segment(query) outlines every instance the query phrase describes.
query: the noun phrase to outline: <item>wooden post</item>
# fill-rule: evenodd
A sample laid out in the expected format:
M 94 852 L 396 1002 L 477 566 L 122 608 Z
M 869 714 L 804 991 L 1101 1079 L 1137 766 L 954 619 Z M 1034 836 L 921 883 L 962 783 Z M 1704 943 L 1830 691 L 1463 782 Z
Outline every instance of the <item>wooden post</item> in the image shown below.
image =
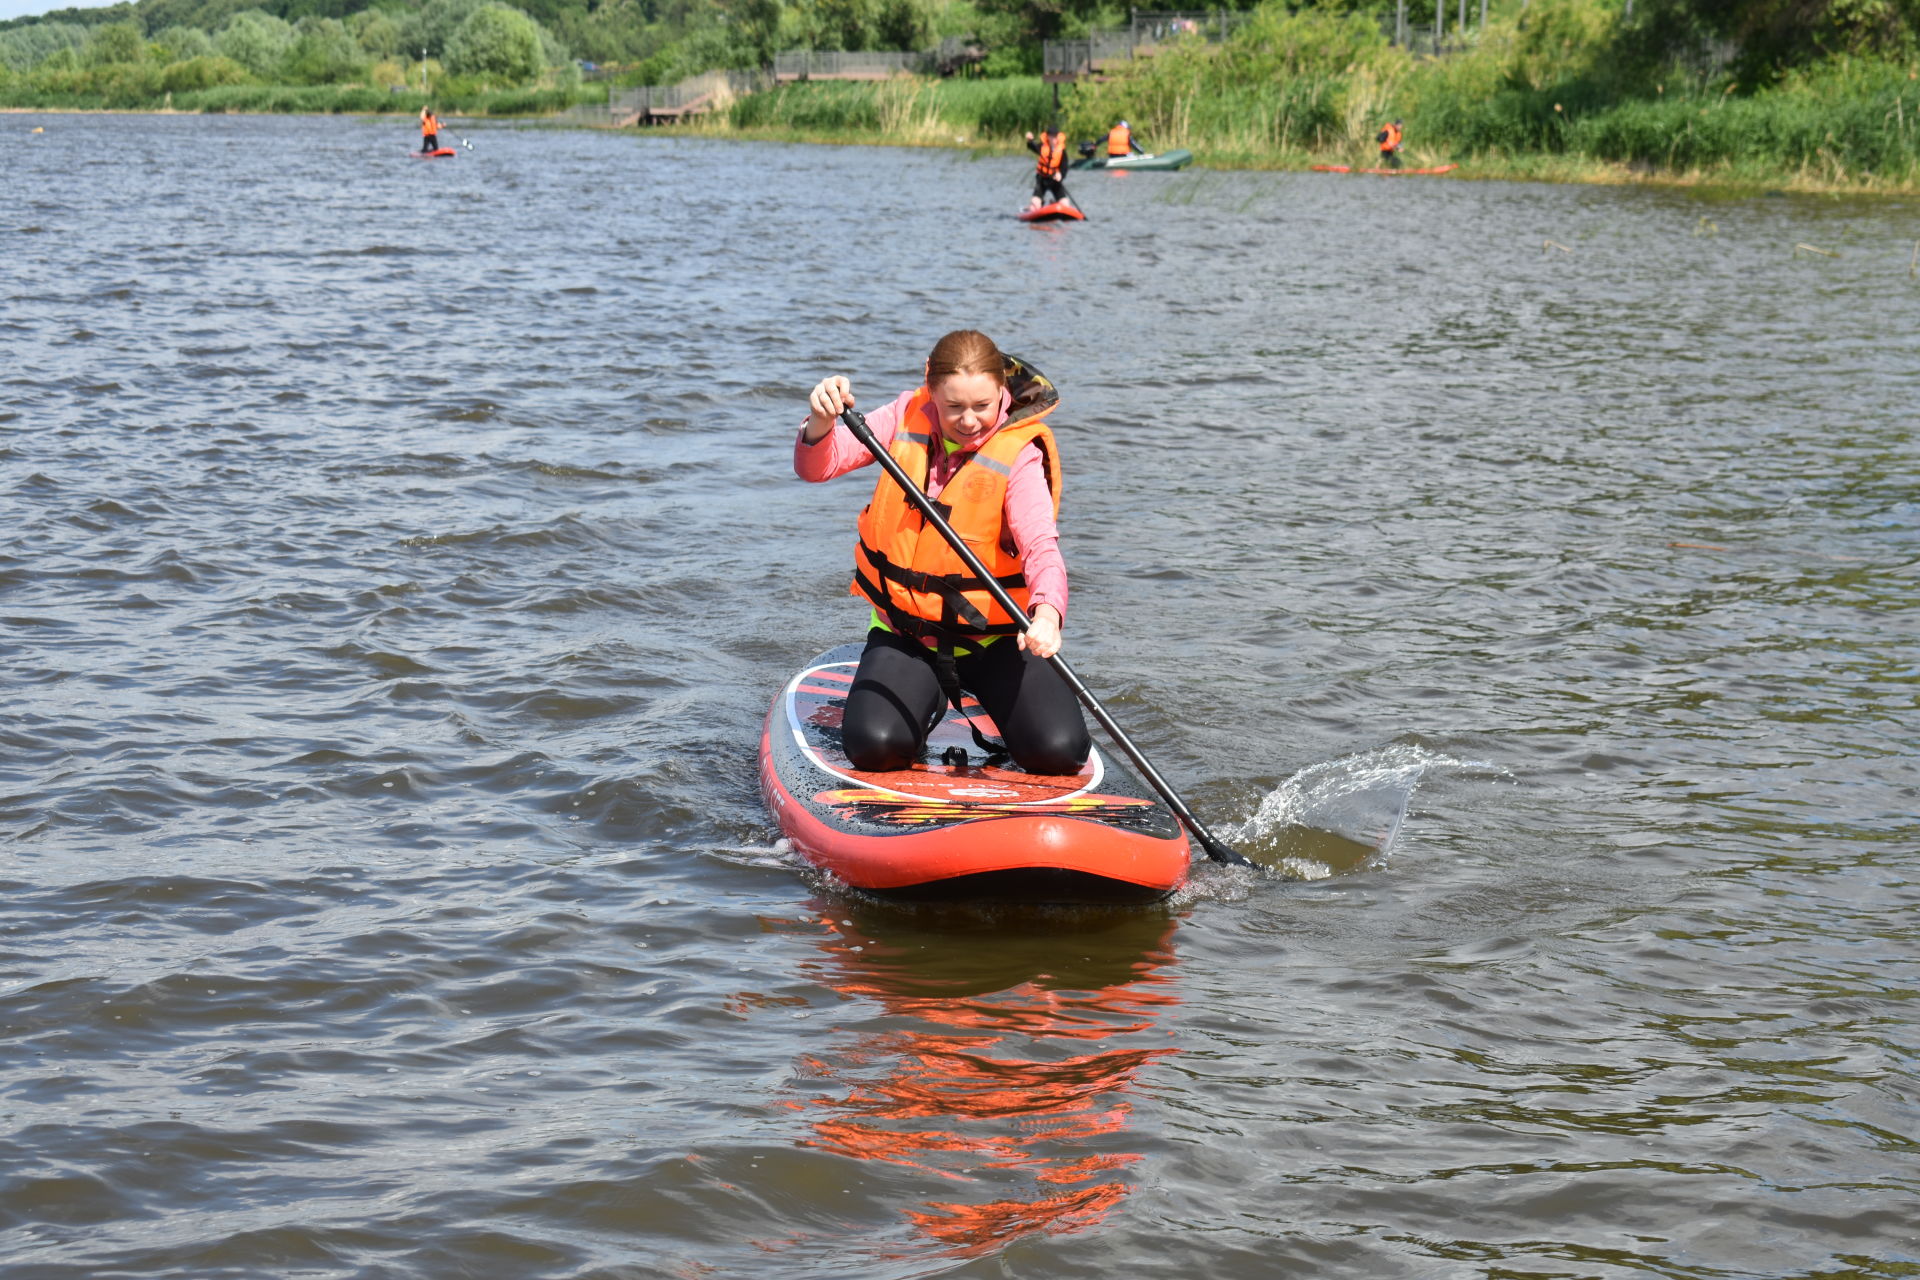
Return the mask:
M 1434 53 L 1438 55 L 1444 36 L 1445 0 L 1435 0 Z
M 1463 34 L 1466 28 L 1467 18 L 1467 0 L 1459 0 L 1459 9 L 1457 26 L 1457 30 Z
M 1480 30 L 1484 33 L 1484 29 L 1487 19 L 1487 0 L 1481 0 L 1479 19 Z
M 1406 46 L 1407 38 L 1406 0 L 1397 0 L 1396 21 L 1396 36 L 1395 43 L 1402 47 Z

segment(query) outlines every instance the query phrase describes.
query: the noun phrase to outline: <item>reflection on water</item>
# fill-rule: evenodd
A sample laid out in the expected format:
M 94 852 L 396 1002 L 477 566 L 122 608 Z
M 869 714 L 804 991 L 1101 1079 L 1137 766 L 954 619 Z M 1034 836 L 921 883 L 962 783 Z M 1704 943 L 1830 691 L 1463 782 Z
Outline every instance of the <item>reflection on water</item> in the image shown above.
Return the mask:
M 1143 1157 L 1129 1143 L 1136 1075 L 1149 1064 L 1174 1052 L 1157 1020 L 1178 1002 L 1170 983 L 1174 921 L 1162 915 L 1049 915 L 1038 931 L 1032 919 L 911 917 L 819 899 L 820 979 L 848 999 L 872 1004 L 878 1012 L 798 1063 L 798 1075 L 812 1091 L 794 1104 L 810 1118 L 804 1144 L 861 1161 L 884 1162 L 918 1174 L 927 1197 L 900 1210 L 919 1236 L 953 1257 L 977 1256 L 1034 1233 L 1069 1234 L 1100 1224 L 1133 1189 L 1126 1172 Z

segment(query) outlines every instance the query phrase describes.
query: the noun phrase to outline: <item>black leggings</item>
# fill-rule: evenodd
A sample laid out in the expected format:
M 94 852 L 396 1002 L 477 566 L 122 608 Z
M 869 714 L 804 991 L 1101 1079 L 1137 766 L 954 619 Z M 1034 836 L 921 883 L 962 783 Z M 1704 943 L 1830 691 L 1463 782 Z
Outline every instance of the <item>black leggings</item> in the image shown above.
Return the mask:
M 1036 173 L 1033 195 L 1050 203 L 1056 203 L 1068 199 L 1068 195 L 1060 177 Z
M 438 133 L 423 135 L 421 147 L 421 151 L 424 153 L 436 150 L 439 146 Z
M 975 695 L 996 725 L 1016 764 L 1035 774 L 1071 774 L 1077 772 L 1090 753 L 1091 740 L 1072 690 L 1045 660 L 1019 649 L 1015 638 L 1008 635 L 956 661 L 960 686 Z M 843 716 L 843 746 L 854 767 L 870 772 L 907 768 L 924 750 L 928 724 L 947 703 L 925 646 L 879 627 L 870 630 Z

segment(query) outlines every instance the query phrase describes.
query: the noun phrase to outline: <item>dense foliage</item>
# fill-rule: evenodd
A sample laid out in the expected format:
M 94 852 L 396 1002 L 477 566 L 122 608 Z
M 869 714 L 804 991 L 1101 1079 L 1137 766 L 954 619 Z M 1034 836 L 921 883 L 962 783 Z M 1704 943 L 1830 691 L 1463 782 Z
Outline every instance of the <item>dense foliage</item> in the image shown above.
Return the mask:
M 1710 170 L 1842 184 L 1864 178 L 1903 184 L 1920 183 L 1920 65 L 1915 65 L 1915 11 L 1899 18 L 1902 0 L 1800 5 L 1796 14 L 1820 12 L 1788 55 L 1762 55 L 1777 37 L 1775 26 L 1711 26 L 1723 6 L 1702 5 L 1683 23 L 1680 3 L 1638 0 L 1631 20 L 1622 6 L 1585 0 L 1535 0 L 1497 5 L 1485 28 L 1468 31 L 1459 50 L 1441 58 L 1417 57 L 1391 44 L 1373 15 L 1326 6 L 1294 12 L 1269 4 L 1222 45 L 1183 44 L 1134 63 L 1073 94 L 1068 127 L 1090 137 L 1124 116 L 1151 145 L 1189 147 L 1220 158 L 1369 160 L 1379 125 L 1395 117 L 1406 122 L 1409 155 L 1429 161 L 1555 157 L 1671 171 Z M 1807 53 L 1816 36 L 1831 39 L 1835 49 L 1822 58 Z M 1875 8 L 1885 21 L 1868 29 L 1856 21 L 1863 8 Z
M 493 0 L 429 0 L 412 7 L 353 9 L 343 0 L 142 0 L 101 10 L 69 10 L 42 20 L 0 24 L 0 102 L 21 106 L 180 106 L 172 96 L 224 89 L 232 102 L 239 88 L 331 88 L 325 109 L 394 109 L 393 93 L 404 88 L 416 99 L 424 84 L 443 103 L 484 91 L 541 90 L 545 110 L 572 105 L 580 76 L 565 44 L 522 9 Z M 417 100 L 397 108 L 415 111 Z

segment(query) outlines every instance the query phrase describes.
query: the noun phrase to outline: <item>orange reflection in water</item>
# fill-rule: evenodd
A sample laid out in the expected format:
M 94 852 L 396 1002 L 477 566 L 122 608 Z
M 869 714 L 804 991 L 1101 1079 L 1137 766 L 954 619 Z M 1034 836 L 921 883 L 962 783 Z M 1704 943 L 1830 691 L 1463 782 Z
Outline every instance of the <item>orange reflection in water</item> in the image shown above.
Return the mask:
M 845 997 L 874 1001 L 881 1010 L 848 1048 L 801 1060 L 803 1075 L 843 1085 L 845 1091 L 797 1104 L 816 1112 L 807 1144 L 850 1157 L 914 1169 L 955 1184 L 990 1184 L 992 1198 L 968 1197 L 960 1190 L 905 1212 L 915 1228 L 956 1256 L 975 1256 L 1034 1232 L 1071 1233 L 1100 1223 L 1133 1186 L 1121 1174 L 1143 1157 L 1124 1148 L 1134 1103 L 1129 1096 L 1140 1068 L 1176 1049 L 1141 1041 L 1158 1036 L 1157 1016 L 1177 1000 L 1169 980 L 1171 919 L 1136 915 L 1010 930 L 1006 925 L 940 931 L 871 913 L 850 920 L 844 904 L 825 917 L 826 980 Z

